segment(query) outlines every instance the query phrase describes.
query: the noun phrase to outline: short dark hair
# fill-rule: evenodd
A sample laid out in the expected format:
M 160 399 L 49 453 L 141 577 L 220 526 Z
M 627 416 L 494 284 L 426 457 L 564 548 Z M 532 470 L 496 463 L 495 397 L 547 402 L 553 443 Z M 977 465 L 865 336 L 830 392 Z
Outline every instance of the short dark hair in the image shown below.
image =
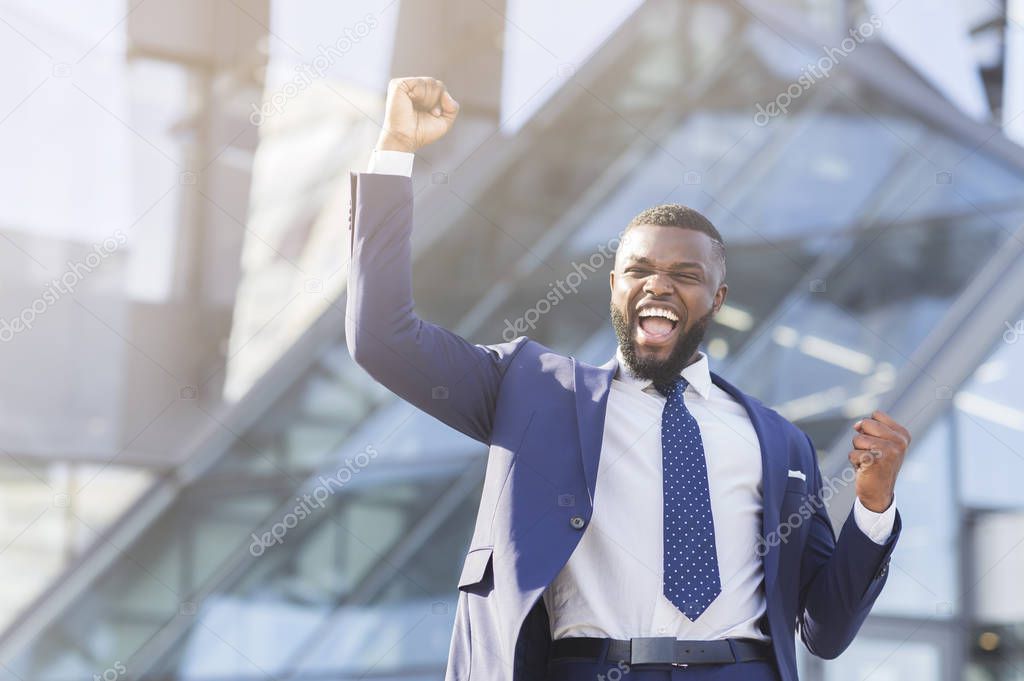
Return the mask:
M 703 215 L 698 211 L 682 204 L 663 204 L 646 209 L 635 216 L 625 228 L 624 234 L 637 225 L 648 224 L 659 226 L 670 226 L 699 231 L 709 236 L 713 243 L 713 249 L 722 267 L 722 280 L 725 280 L 726 262 L 725 245 L 722 236 L 715 226 Z

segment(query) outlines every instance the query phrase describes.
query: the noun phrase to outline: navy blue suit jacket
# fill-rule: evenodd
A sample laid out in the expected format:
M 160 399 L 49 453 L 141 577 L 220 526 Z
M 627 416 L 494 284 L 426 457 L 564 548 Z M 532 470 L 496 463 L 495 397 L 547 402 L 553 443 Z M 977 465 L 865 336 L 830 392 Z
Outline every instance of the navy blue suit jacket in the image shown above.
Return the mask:
M 473 535 L 458 583 L 459 595 L 445 681 L 534 681 L 543 678 L 551 632 L 542 593 L 565 564 L 588 526 L 596 502 L 594 495 L 609 388 L 616 364 L 614 357 L 600 368 L 555 352 L 525 336 L 497 345 L 478 345 L 416 316 L 412 294 L 410 238 L 413 226 L 413 191 L 410 177 L 352 173 L 346 342 L 353 357 L 371 376 L 405 400 L 461 432 L 489 446 L 485 480 Z M 854 523 L 852 509 L 837 539 L 821 500 L 823 483 L 813 446 L 807 435 L 785 418 L 712 372 L 712 381 L 746 408 L 759 440 L 763 467 L 763 544 L 751 548 L 752 558 L 763 560 L 767 623 L 782 680 L 796 681 L 795 631 L 813 654 L 826 658 L 836 657 L 849 645 L 885 583 L 889 558 L 902 526 L 898 514 L 892 536 L 884 545 L 876 545 Z M 789 469 L 804 472 L 806 479 L 788 476 Z

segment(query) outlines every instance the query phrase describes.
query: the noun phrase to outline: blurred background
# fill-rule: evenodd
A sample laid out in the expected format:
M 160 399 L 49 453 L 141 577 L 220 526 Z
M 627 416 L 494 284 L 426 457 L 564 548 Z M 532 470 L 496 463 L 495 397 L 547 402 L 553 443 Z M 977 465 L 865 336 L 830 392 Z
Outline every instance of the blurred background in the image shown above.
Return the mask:
M 524 333 L 559 351 L 601 364 L 614 352 L 606 280 L 617 235 L 635 213 L 659 202 L 683 202 L 707 214 L 724 234 L 729 254 L 729 299 L 706 338 L 712 368 L 810 433 L 828 478 L 842 475 L 854 419 L 882 407 L 916 434 L 895 493 L 905 525 L 884 592 L 855 642 L 836 662 L 801 656 L 802 678 L 814 680 L 1024 680 L 1024 229 L 1024 0 L 556 0 L 387 0 L 338 3 L 325 0 L 0 0 L 0 448 L 0 679 L 7 681 L 442 679 L 454 615 L 456 587 L 480 494 L 487 448 L 429 419 L 375 384 L 349 359 L 344 340 L 349 171 L 363 171 L 377 136 L 389 77 L 421 74 L 442 78 L 463 106 L 453 134 L 416 156 L 415 286 L 419 313 L 480 343 L 496 343 Z M 835 521 L 848 513 L 853 490 L 841 484 L 830 504 Z

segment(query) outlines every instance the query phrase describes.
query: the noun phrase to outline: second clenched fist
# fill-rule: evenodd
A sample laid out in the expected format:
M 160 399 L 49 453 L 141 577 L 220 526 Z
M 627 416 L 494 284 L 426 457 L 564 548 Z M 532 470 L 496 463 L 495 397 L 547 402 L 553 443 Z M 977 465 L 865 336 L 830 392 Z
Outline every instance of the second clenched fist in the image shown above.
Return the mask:
M 442 81 L 428 77 L 395 78 L 389 82 L 384 123 L 377 145 L 377 149 L 414 152 L 444 136 L 455 122 L 460 106 L 447 91 Z

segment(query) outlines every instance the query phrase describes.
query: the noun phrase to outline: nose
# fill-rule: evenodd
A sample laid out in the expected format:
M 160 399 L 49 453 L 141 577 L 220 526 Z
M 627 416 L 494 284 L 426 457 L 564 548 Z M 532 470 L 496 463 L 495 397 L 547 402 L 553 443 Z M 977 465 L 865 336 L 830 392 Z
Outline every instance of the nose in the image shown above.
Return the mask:
M 643 288 L 644 292 L 653 296 L 671 293 L 672 289 L 668 276 L 658 273 L 654 273 L 646 279 Z

